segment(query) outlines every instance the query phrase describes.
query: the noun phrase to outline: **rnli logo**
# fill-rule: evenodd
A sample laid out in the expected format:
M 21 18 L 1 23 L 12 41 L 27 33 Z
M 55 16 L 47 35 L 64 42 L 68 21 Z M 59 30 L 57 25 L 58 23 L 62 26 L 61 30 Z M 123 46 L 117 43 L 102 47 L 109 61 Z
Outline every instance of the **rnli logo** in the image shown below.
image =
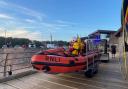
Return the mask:
M 51 56 L 47 56 L 45 60 L 51 62 L 60 62 L 60 58 L 53 57 Z

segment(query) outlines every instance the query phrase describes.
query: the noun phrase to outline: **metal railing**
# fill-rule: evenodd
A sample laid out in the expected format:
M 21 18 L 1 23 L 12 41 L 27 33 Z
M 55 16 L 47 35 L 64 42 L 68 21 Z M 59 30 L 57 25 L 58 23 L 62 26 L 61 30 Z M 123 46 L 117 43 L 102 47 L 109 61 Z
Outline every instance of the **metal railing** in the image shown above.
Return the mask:
M 2 76 L 4 77 L 11 76 L 9 75 L 15 74 L 18 72 L 16 71 L 22 72 L 30 68 L 32 68 L 31 63 L 31 59 L 32 55 L 39 51 L 41 49 L 32 49 L 34 50 L 30 49 L 22 49 L 22 51 L 17 51 L 20 49 L 8 49 L 10 50 L 6 49 L 6 51 L 1 51 L 0 54 L 0 74 L 2 78 Z

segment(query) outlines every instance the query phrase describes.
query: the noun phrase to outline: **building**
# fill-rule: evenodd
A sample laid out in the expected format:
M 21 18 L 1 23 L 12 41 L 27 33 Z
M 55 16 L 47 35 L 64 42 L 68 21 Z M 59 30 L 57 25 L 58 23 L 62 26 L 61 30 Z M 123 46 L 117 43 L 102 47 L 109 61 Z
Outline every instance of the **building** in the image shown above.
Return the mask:
M 117 49 L 118 47 L 117 51 L 121 51 L 123 48 L 122 49 L 123 45 L 123 31 L 122 27 L 120 28 L 119 28 L 117 32 L 116 32 L 114 36 L 116 37 L 118 46 Z
M 89 38 L 87 37 L 81 37 L 81 40 L 85 40 Z
M 107 49 L 109 46 L 109 49 L 112 44 L 117 44 L 118 43 L 116 37 L 113 35 L 117 32 L 116 31 L 106 30 L 98 30 L 94 32 L 88 35 L 90 36 L 87 36 L 91 39 L 100 39 L 101 41 L 99 45 L 99 48 L 105 52 L 103 53 L 107 53 Z
M 112 44 L 117 44 L 118 43 L 116 38 L 114 34 L 116 33 L 116 31 L 106 30 L 98 30 L 89 35 L 89 38 L 100 39 L 105 39 L 109 42 L 107 43 L 111 45 Z
M 47 47 L 48 49 L 57 48 L 55 45 L 56 44 L 47 44 Z
M 115 37 L 120 38 L 118 37 L 122 37 L 122 34 L 123 30 L 121 26 L 115 34 Z
M 116 32 L 117 31 L 105 30 L 98 30 L 94 32 L 89 35 L 89 38 L 94 38 L 107 39 L 108 38 Z

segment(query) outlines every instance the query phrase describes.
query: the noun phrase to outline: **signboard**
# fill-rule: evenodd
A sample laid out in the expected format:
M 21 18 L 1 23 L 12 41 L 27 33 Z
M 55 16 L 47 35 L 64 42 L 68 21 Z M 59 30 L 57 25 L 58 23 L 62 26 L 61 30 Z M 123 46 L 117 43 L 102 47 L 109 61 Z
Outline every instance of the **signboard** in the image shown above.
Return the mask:
M 46 56 L 45 60 L 49 62 L 60 62 L 60 58 L 58 57 L 50 56 Z
M 101 41 L 99 33 L 98 36 L 97 34 L 93 40 L 93 44 L 97 45 L 97 43 L 98 45 Z

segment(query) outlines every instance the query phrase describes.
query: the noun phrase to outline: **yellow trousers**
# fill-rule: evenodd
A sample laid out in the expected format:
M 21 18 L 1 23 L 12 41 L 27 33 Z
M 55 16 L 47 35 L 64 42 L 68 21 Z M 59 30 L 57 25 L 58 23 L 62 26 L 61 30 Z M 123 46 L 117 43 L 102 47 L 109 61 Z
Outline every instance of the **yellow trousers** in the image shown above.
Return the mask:
M 73 50 L 72 53 L 72 55 L 78 55 L 79 51 L 78 53 L 78 50 Z

